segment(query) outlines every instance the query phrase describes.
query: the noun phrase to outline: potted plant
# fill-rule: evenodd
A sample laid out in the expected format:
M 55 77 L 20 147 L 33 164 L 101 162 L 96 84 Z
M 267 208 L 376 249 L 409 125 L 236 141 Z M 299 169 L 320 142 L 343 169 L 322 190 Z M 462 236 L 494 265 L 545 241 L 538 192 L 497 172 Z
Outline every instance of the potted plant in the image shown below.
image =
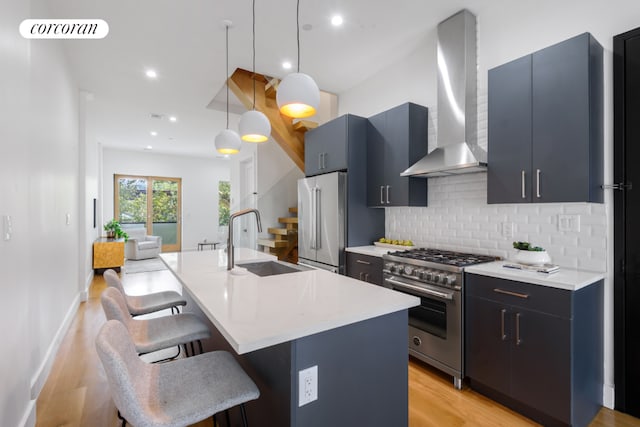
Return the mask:
M 525 264 L 535 265 L 542 264 L 550 263 L 551 260 L 550 257 L 544 248 L 538 246 L 534 246 L 527 242 L 513 242 L 513 246 L 517 251 L 515 258 L 516 261 Z
M 128 241 L 128 235 L 121 227 L 120 223 L 114 219 L 106 223 L 103 228 L 106 232 L 108 238 L 123 238 Z

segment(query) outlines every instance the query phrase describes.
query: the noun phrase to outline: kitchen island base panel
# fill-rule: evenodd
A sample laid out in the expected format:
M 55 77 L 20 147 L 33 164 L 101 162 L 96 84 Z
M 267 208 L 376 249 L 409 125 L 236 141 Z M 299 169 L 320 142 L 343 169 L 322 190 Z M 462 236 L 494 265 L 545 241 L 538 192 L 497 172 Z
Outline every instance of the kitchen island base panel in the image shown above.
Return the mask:
M 226 350 L 235 356 L 242 367 L 257 385 L 261 393 L 259 398 L 246 404 L 249 423 L 253 426 L 345 426 L 364 425 L 373 427 L 408 426 L 408 380 L 406 334 L 408 319 L 407 309 L 240 355 L 236 353 L 199 308 L 185 287 L 182 292 L 188 302 L 184 311 L 196 314 L 207 323 L 213 338 L 203 342 L 206 351 Z M 298 371 L 318 365 L 318 400 L 298 407 Z M 240 421 L 240 412 L 232 410 L 232 424 Z

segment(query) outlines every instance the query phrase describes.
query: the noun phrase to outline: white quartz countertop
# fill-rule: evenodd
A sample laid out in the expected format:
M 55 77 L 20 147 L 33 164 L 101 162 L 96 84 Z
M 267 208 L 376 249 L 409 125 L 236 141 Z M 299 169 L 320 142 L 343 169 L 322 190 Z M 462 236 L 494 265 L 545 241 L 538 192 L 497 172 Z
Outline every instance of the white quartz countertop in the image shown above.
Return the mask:
M 417 306 L 421 302 L 418 298 L 326 271 L 315 269 L 286 274 L 262 277 L 249 273 L 242 275 L 230 275 L 226 269 L 226 254 L 222 250 L 160 254 L 163 260 L 207 316 L 238 354 L 249 352 L 361 321 Z M 235 253 L 235 263 L 276 259 L 262 252 L 238 248 Z
M 367 255 L 371 256 L 382 257 L 382 255 L 386 254 L 391 251 L 396 251 L 397 249 L 386 248 L 372 245 L 367 246 L 351 247 L 346 248 L 346 251 L 349 252 Z
M 487 263 L 479 264 L 465 268 L 465 272 L 475 274 L 517 281 L 573 291 L 578 290 L 604 278 L 604 274 L 595 272 L 583 271 L 561 267 L 559 271 L 552 273 L 541 273 L 504 267 L 505 261 L 498 261 Z

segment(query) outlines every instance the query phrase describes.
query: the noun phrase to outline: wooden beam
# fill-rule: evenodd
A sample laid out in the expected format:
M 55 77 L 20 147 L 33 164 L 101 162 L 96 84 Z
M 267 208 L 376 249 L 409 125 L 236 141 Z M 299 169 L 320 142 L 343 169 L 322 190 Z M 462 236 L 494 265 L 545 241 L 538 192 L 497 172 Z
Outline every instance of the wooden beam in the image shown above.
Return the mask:
M 265 86 L 268 82 L 266 78 L 262 75 L 238 68 L 234 72 L 228 79 L 229 87 L 232 91 L 247 109 L 251 109 L 253 104 L 253 85 L 255 80 L 256 87 L 255 94 L 256 94 L 255 109 L 265 114 L 271 124 L 271 134 L 273 138 L 293 161 L 297 165 L 300 170 L 304 172 L 304 133 L 294 129 L 293 122 L 291 118 L 285 116 L 280 113 L 274 98 L 265 96 Z

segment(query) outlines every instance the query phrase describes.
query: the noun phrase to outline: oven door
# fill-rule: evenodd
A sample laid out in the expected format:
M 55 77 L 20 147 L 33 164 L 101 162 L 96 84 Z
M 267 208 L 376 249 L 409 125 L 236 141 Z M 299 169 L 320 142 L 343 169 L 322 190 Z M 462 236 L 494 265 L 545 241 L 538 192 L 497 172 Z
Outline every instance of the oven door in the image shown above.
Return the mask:
M 421 305 L 409 309 L 409 350 L 411 354 L 455 376 L 461 375 L 462 371 L 462 304 L 461 291 L 429 285 L 398 276 L 385 276 L 385 285 L 391 287 L 397 291 L 421 298 Z

